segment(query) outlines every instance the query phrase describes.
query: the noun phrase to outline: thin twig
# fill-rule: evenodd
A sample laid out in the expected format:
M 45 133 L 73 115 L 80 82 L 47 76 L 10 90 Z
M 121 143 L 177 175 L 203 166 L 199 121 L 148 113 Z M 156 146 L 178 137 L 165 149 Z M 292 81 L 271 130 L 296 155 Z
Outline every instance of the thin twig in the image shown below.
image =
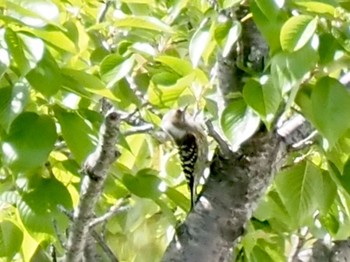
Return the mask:
M 112 4 L 113 1 L 109 0 L 107 0 L 103 5 L 103 6 L 97 18 L 97 22 L 100 23 L 104 21 L 109 8 Z
M 149 132 L 154 130 L 154 126 L 151 124 L 144 124 L 146 125 L 139 126 L 128 130 L 123 133 L 124 137 L 129 136 L 137 134 L 149 133 Z
M 296 150 L 299 150 L 311 145 L 312 144 L 315 142 L 315 139 L 318 135 L 319 134 L 317 130 L 314 130 L 310 135 L 298 142 L 292 145 L 292 148 Z
M 117 258 L 99 234 L 93 228 L 92 230 L 91 228 L 90 233 L 92 236 L 97 242 L 106 254 L 110 260 L 110 261 L 114 262 L 118 262 L 118 260 Z M 59 205 L 57 207 L 59 211 L 66 215 L 69 219 L 69 220 L 73 221 L 73 213 L 66 210 L 63 206 Z
M 110 210 L 101 216 L 93 220 L 89 225 L 90 228 L 92 228 L 96 226 L 105 222 L 112 217 L 122 213 L 130 209 L 130 206 L 120 206 L 120 203 L 118 203 L 118 204 L 111 207 Z
M 59 242 L 61 246 L 65 248 L 65 241 L 61 233 L 60 232 L 58 227 L 57 222 L 54 218 L 52 222 L 53 224 L 54 230 L 58 239 Z
M 111 250 L 99 234 L 94 230 L 92 230 L 91 233 L 94 239 L 98 242 L 100 246 L 106 254 L 111 262 L 116 262 L 120 261 L 118 259 Z
M 209 119 L 205 122 L 208 129 L 208 133 L 211 137 L 215 138 L 214 139 L 218 144 L 222 155 L 225 156 L 229 156 L 232 152 L 228 144 L 216 131 L 211 121 Z

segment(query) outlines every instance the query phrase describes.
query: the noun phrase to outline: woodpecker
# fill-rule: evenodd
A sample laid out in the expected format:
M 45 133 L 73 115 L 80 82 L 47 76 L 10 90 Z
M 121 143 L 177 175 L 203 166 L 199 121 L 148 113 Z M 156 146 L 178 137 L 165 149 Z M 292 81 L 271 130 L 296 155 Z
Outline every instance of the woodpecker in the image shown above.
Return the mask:
M 182 168 L 186 178 L 191 195 L 191 210 L 193 209 L 196 199 L 197 194 L 196 189 L 200 179 L 203 175 L 205 169 L 208 162 L 208 145 L 207 138 L 201 125 L 192 117 L 186 113 L 186 109 L 179 109 L 171 110 L 163 116 L 161 127 L 174 141 L 178 148 Z

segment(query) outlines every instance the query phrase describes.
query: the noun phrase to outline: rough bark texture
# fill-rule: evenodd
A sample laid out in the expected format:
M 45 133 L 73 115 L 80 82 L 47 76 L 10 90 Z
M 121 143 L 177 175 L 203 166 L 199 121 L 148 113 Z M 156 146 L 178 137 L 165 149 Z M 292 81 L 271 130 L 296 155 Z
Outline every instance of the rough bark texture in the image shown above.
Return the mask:
M 86 255 L 95 257 L 95 251 L 91 244 L 93 240 L 89 234 L 89 225 L 93 218 L 96 204 L 102 191 L 109 167 L 116 159 L 119 153 L 115 146 L 119 131 L 118 127 L 119 121 L 119 116 L 113 112 L 106 116 L 104 126 L 101 128 L 99 144 L 96 149 L 88 158 L 84 167 L 84 172 L 87 174 L 84 178 L 82 182 L 79 205 L 75 211 L 71 231 L 70 229 L 67 245 L 67 249 L 65 261 L 68 262 L 81 262 L 85 254 Z M 87 241 L 89 245 L 86 247 Z
M 231 50 L 227 56 L 223 57 L 221 53 L 218 56 L 218 74 L 219 90 L 227 105 L 231 101 L 230 94 L 236 92 L 241 92 L 244 86 L 245 78 L 251 74 L 261 74 L 264 69 L 266 59 L 268 55 L 268 47 L 266 43 L 252 19 L 247 19 L 241 23 L 242 29 L 242 34 L 239 40 L 231 49 Z M 234 13 L 226 13 L 227 19 L 235 19 L 238 21 L 242 20 L 249 12 L 249 8 L 242 6 Z M 249 73 L 243 70 L 244 68 L 248 69 Z
M 232 152 L 223 156 L 217 152 L 212 162 L 210 175 L 199 199 L 195 207 L 181 226 L 177 229 L 175 237 L 168 247 L 162 261 L 203 262 L 208 261 L 232 261 L 232 251 L 236 242 L 243 233 L 245 224 L 250 218 L 260 198 L 266 191 L 281 163 L 281 158 L 287 153 L 286 145 L 283 139 L 275 133 L 260 132 L 243 144 L 237 153 Z M 219 83 L 218 87 L 226 105 L 230 102 L 230 93 L 242 91 L 246 76 L 261 74 L 268 51 L 267 46 L 251 18 L 242 22 L 242 34 L 241 38 L 226 57 L 218 56 L 218 70 L 217 75 Z M 250 11 L 245 7 L 240 7 L 235 14 L 227 14 L 227 17 L 234 17 L 239 21 Z
M 286 148 L 284 142 L 277 136 L 273 133 L 259 133 L 242 146 L 240 151 L 224 157 L 216 154 L 211 165 L 211 172 L 209 178 L 201 196 L 194 209 L 189 215 L 185 222 L 177 229 L 176 236 L 169 246 L 162 261 L 189 261 L 193 262 L 218 261 L 232 261 L 232 250 L 234 242 L 243 234 L 245 224 L 251 216 L 256 206 L 259 199 L 265 192 L 273 177 L 281 163 L 281 156 L 286 153 Z

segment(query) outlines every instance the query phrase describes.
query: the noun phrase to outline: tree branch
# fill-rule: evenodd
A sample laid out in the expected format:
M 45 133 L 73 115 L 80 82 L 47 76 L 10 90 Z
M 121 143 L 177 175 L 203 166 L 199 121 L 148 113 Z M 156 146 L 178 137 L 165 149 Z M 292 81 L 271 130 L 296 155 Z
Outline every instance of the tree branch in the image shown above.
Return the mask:
M 234 245 L 243 234 L 245 224 L 251 217 L 260 199 L 265 193 L 267 188 L 271 183 L 275 175 L 282 166 L 284 158 L 287 154 L 289 145 L 286 141 L 286 137 L 292 137 L 289 141 L 306 138 L 300 136 L 300 129 L 304 128 L 306 122 L 299 122 L 299 125 L 294 125 L 284 133 L 285 137 L 282 137 L 275 132 L 259 132 L 241 146 L 240 150 L 235 153 L 231 152 L 227 155 L 222 156 L 221 153 L 216 152 L 210 167 L 210 174 L 196 205 L 185 221 L 176 231 L 176 235 L 166 251 L 162 261 L 232 261 L 232 252 Z M 288 120 L 285 124 L 292 125 Z
M 214 139 L 218 144 L 222 155 L 225 156 L 226 154 L 226 156 L 230 155 L 231 150 L 230 149 L 229 145 L 220 135 L 215 129 L 211 121 L 209 120 L 208 120 L 205 122 L 208 129 L 208 133 L 211 137 L 215 138 Z
M 99 143 L 95 151 L 87 159 L 84 165 L 84 173 L 87 174 L 83 179 L 80 197 L 80 202 L 74 213 L 72 226 L 69 235 L 65 261 L 70 262 L 81 262 L 89 232 L 89 225 L 92 219 L 96 203 L 102 191 L 104 182 L 106 178 L 109 167 L 119 155 L 115 145 L 116 143 L 118 132 L 119 117 L 117 113 L 113 112 L 107 115 L 104 123 L 100 131 L 100 136 Z
M 90 222 L 89 227 L 92 228 L 96 226 L 105 222 L 112 217 L 124 212 L 131 208 L 129 207 L 131 206 L 121 206 L 123 201 L 117 201 L 117 203 L 110 208 L 108 212 L 97 218 L 96 218 Z
M 244 225 L 250 218 L 260 198 L 265 192 L 267 187 L 270 183 L 279 167 L 281 162 L 281 157 L 286 151 L 285 145 L 279 137 L 273 133 L 259 133 L 242 146 L 239 153 L 232 153 L 228 156 L 223 157 L 216 153 L 210 168 L 210 175 L 197 204 L 184 223 L 176 231 L 177 239 L 173 239 L 169 246 L 162 261 L 232 261 L 232 255 L 233 243 L 244 233 Z

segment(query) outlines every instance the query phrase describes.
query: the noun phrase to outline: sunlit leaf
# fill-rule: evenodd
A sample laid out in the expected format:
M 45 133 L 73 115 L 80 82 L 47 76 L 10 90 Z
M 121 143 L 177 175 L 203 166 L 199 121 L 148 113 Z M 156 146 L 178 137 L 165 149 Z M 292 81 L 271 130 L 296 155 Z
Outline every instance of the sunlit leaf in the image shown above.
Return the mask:
M 178 79 L 176 83 L 172 85 L 168 86 L 156 85 L 156 83 L 150 86 L 148 94 L 149 100 L 152 104 L 166 106 L 170 106 L 175 104 L 182 105 L 188 104 L 194 101 L 193 95 L 189 87 L 192 85 L 195 78 L 195 74 L 191 74 L 179 79 Z M 152 81 L 156 79 L 151 79 Z
M 327 172 L 323 171 L 322 174 L 322 190 L 319 190 L 318 203 L 320 208 L 321 214 L 325 214 L 328 212 L 335 200 L 337 192 L 337 187 L 336 183 L 332 180 L 331 175 Z M 350 175 L 350 171 L 348 167 L 347 173 L 346 175 L 344 171 L 344 177 Z M 348 180 L 347 182 L 343 184 L 345 184 L 349 182 Z M 344 179 L 347 180 L 349 179 Z M 350 189 L 349 192 L 350 194 Z
M 193 36 L 190 42 L 189 51 L 190 58 L 193 65 L 193 67 L 197 67 L 204 52 L 211 39 L 211 35 L 209 26 L 205 26 L 198 29 Z
M 316 127 L 329 141 L 331 148 L 337 140 L 350 128 L 350 116 L 348 112 L 350 112 L 350 96 L 345 87 L 333 78 L 325 77 L 318 81 L 312 93 L 311 97 L 313 116 L 312 120 Z
M 23 223 L 29 232 L 31 232 L 36 239 L 40 241 L 54 236 L 54 228 L 52 220 L 54 218 L 60 227 L 68 225 L 68 218 L 58 210 L 56 206 L 60 205 L 66 208 L 72 208 L 72 202 L 68 191 L 66 187 L 54 178 L 45 179 L 32 177 L 30 182 L 33 188 L 27 192 L 22 194 L 22 199 L 17 203 L 20 216 Z
M 228 55 L 232 49 L 233 46 L 239 38 L 241 33 L 242 27 L 241 29 L 241 24 L 236 22 L 237 23 L 233 23 L 232 27 L 229 29 L 225 44 L 224 45 L 222 53 L 223 58 L 224 57 L 228 56 Z
M 248 80 L 243 89 L 243 96 L 247 104 L 251 107 L 260 115 L 269 129 L 271 123 L 274 119 L 274 115 L 278 109 L 280 102 L 282 101 L 281 90 L 274 85 L 271 80 L 267 80 L 265 84 L 262 85 L 256 81 L 251 79 L 252 80 Z
M 193 68 L 191 64 L 187 61 L 186 60 L 175 57 L 169 56 L 160 56 L 156 58 L 156 62 L 157 61 L 169 67 L 181 76 L 184 76 L 192 72 L 193 70 Z
M 24 52 L 24 46 L 23 42 L 13 30 L 9 28 L 7 28 L 5 32 L 5 39 L 12 57 L 16 63 L 18 67 L 24 76 L 30 69 L 30 65 L 28 60 Z
M 276 1 L 266 1 L 260 0 L 262 1 L 253 1 L 250 3 L 250 7 L 253 17 L 253 19 L 257 26 L 260 31 L 267 41 L 272 52 L 278 51 L 281 47 L 279 38 L 281 29 L 285 21 L 288 17 L 286 13 L 281 12 L 281 10 L 277 9 L 275 5 Z M 269 7 L 273 4 L 273 8 Z
M 331 15 L 333 16 L 336 11 L 336 8 L 333 6 L 329 4 L 317 1 L 298 1 L 294 3 L 297 5 L 303 7 L 309 12 L 320 14 L 326 14 Z
M 131 88 L 129 83 L 124 79 L 121 79 L 112 89 L 113 96 L 117 99 L 117 100 L 116 104 L 121 108 L 126 109 L 131 105 L 140 106 L 140 101 L 138 97 L 136 96 L 135 92 L 136 91 Z
M 224 0 L 220 1 L 217 1 L 221 3 L 222 2 L 221 6 L 224 10 L 225 9 L 232 7 L 236 5 L 241 1 L 238 0 Z
M 37 27 L 43 27 L 49 23 L 54 25 L 59 26 L 58 24 L 53 21 L 58 21 L 59 17 L 59 11 L 57 7 L 54 3 L 45 0 L 41 0 L 21 1 L 16 0 L 14 1 L 6 1 L 7 6 L 9 9 L 9 15 L 21 20 L 26 24 L 30 26 Z
M 48 45 L 52 46 L 57 49 L 66 51 L 72 53 L 76 53 L 77 49 L 75 45 L 72 40 L 67 37 L 63 32 L 56 29 L 49 29 L 45 30 L 32 28 L 25 28 L 20 30 L 23 32 L 27 32 L 30 33 L 39 38 L 40 38 L 45 41 Z
M 292 53 L 284 52 L 276 53 L 271 60 L 271 68 L 272 80 L 276 88 L 280 88 L 283 94 L 288 92 L 295 87 L 298 88 L 300 83 L 303 79 L 312 69 L 316 64 L 318 60 L 318 53 L 312 46 L 310 42 L 299 50 Z
M 309 41 L 315 32 L 317 25 L 317 19 L 311 16 L 303 15 L 299 15 L 290 18 L 283 26 L 281 32 L 280 38 L 282 49 L 290 52 L 299 50 L 301 48 Z
M 135 60 L 133 56 L 130 57 L 126 59 L 118 55 L 114 54 L 107 56 L 102 62 L 100 69 L 100 73 L 103 81 L 105 81 L 107 85 L 107 89 L 112 87 L 120 80 L 129 74 L 129 73 L 133 67 Z
M 53 95 L 58 92 L 61 87 L 62 81 L 61 77 L 61 73 L 57 64 L 55 60 L 47 49 L 45 53 L 43 57 L 36 66 L 36 67 L 29 72 L 26 77 L 32 87 L 46 96 L 49 97 Z
M 62 109 L 56 106 L 55 111 L 55 115 L 61 127 L 63 137 L 74 157 L 79 164 L 86 159 L 89 154 L 93 152 L 94 146 L 94 142 L 96 134 L 86 122 L 75 112 L 69 112 Z
M 243 99 L 239 98 L 231 102 L 225 109 L 222 114 L 221 119 L 221 125 L 224 132 L 226 136 L 229 139 L 234 149 L 247 139 L 253 135 L 259 126 L 260 120 L 258 116 L 249 108 L 247 106 Z
M 113 94 L 99 78 L 95 76 L 79 70 L 77 70 L 65 68 L 61 70 L 63 78 L 64 77 L 69 78 L 80 86 L 85 89 L 89 92 L 111 99 L 113 101 L 119 101 L 119 99 L 115 96 Z
M 148 16 L 126 16 L 128 17 L 119 18 L 115 20 L 114 24 L 118 29 L 118 27 L 122 28 L 126 27 L 133 28 L 138 28 L 143 29 L 152 30 L 160 32 L 165 32 L 169 33 L 173 32 L 172 28 L 165 23 L 158 19 L 159 18 Z
M 14 87 L 6 87 L 0 89 L 0 125 L 7 131 L 11 123 L 15 118 L 17 116 L 22 112 L 24 108 L 27 104 L 29 99 L 29 87 L 27 83 L 22 82 L 18 82 L 12 86 Z
M 11 260 L 16 253 L 20 251 L 20 246 L 21 248 L 23 238 L 23 234 L 21 230 L 17 227 L 17 225 L 12 222 L 8 220 L 3 220 L 5 221 L 0 222 L 0 257 L 5 257 L 10 260 Z
M 187 212 L 190 206 L 190 199 L 186 198 L 183 194 L 176 190 L 172 188 L 168 188 L 166 192 L 166 194 L 169 198 L 170 199 L 177 205 L 181 208 Z
M 319 168 L 307 161 L 303 161 L 303 162 L 284 170 L 276 177 L 275 182 L 277 190 L 290 216 L 293 220 L 295 225 L 302 226 L 306 221 L 315 211 L 317 207 L 319 191 L 322 186 L 322 177 Z
M 1 78 L 8 68 L 10 64 L 10 60 L 9 53 L 6 49 L 0 48 L 0 78 Z
M 25 170 L 43 165 L 47 159 L 49 154 L 53 148 L 57 137 L 54 121 L 50 117 L 45 115 L 41 116 L 35 113 L 30 112 L 26 112 L 19 115 L 11 124 L 8 136 L 5 139 L 2 144 L 2 149 L 6 162 L 16 169 Z
M 138 197 L 154 199 L 154 200 L 158 199 L 162 192 L 160 192 L 159 187 L 159 186 L 162 181 L 157 177 L 152 174 L 149 174 L 140 172 L 135 176 L 128 174 L 124 174 L 122 180 L 124 185 L 128 188 L 130 192 L 138 196 Z

